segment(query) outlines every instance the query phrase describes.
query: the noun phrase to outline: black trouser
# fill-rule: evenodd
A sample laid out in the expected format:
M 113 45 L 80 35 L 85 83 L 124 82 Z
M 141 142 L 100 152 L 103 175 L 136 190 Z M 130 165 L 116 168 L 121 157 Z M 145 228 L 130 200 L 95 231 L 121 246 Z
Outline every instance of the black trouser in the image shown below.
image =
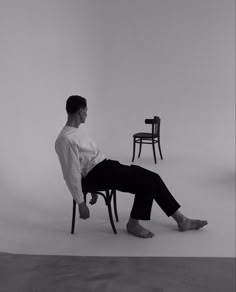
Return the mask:
M 158 174 L 136 165 L 124 165 L 117 161 L 104 159 L 105 160 L 95 166 L 82 181 L 82 185 L 87 184 L 98 190 L 103 190 L 107 188 L 111 189 L 112 188 L 122 192 L 127 192 L 135 194 L 135 197 L 131 213 L 131 218 L 142 220 L 150 220 L 153 198 L 157 202 L 161 209 L 165 212 L 167 216 L 170 216 L 180 208 L 180 206 L 173 197 Z

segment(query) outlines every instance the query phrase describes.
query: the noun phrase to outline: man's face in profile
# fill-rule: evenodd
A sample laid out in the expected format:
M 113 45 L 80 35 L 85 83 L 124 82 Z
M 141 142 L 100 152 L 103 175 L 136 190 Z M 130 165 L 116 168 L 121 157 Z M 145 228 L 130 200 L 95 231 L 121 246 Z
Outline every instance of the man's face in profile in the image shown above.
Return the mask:
M 85 121 L 87 117 L 87 112 L 88 110 L 87 105 L 84 109 L 80 109 L 80 119 L 81 123 L 85 123 Z

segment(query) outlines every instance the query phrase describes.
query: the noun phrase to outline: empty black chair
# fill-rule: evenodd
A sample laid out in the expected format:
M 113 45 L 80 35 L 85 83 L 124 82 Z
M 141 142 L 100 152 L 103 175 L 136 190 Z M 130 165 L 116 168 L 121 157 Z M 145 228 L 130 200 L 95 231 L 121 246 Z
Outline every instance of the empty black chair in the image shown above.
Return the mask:
M 138 158 L 139 158 L 141 154 L 142 144 L 152 144 L 154 159 L 155 163 L 157 163 L 156 158 L 155 148 L 155 144 L 158 143 L 158 146 L 161 159 L 163 159 L 160 143 L 160 123 L 161 121 L 159 117 L 155 115 L 153 119 L 145 119 L 145 124 L 151 124 L 152 128 L 152 131 L 148 133 L 147 132 L 143 132 L 135 133 L 133 136 L 133 155 L 132 162 L 134 161 L 135 155 L 135 148 L 136 144 L 139 144 L 139 151 Z
M 114 234 L 117 234 L 117 231 L 114 223 L 112 210 L 111 203 L 113 199 L 114 212 L 115 214 L 116 222 L 119 222 L 117 210 L 116 195 L 116 190 L 114 189 L 108 189 L 100 191 L 97 191 L 91 188 L 83 192 L 84 194 L 84 200 L 86 203 L 86 195 L 89 193 L 95 193 L 102 196 L 104 199 L 108 209 L 109 219 L 110 219 L 110 223 L 112 227 Z M 72 220 L 71 230 L 71 234 L 74 234 L 75 223 L 76 211 L 76 202 L 73 198 Z

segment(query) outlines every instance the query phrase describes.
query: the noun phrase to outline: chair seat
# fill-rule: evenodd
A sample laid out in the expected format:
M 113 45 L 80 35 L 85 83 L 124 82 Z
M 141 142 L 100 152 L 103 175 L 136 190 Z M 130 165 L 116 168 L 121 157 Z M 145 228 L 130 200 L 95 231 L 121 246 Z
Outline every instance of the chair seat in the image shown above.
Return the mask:
M 138 132 L 140 133 L 135 133 L 133 136 L 133 137 L 138 138 L 152 138 L 152 133 L 142 132 Z M 156 137 L 156 136 L 157 135 L 153 136 Z
M 87 185 L 85 178 L 82 177 L 82 190 L 85 196 L 88 193 L 94 193 L 92 192 L 96 193 L 97 191 L 100 192 L 105 192 L 110 190 L 110 188 L 103 188 L 99 189 L 96 187 L 89 185 Z

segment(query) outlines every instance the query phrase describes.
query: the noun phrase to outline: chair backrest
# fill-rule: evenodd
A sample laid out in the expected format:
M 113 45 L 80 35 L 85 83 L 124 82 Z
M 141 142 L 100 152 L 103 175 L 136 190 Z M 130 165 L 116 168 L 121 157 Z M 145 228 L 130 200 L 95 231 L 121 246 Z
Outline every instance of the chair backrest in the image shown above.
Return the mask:
M 145 124 L 151 124 L 152 126 L 152 135 L 155 137 L 159 137 L 160 133 L 160 117 L 156 116 L 155 115 L 153 119 L 145 119 Z

